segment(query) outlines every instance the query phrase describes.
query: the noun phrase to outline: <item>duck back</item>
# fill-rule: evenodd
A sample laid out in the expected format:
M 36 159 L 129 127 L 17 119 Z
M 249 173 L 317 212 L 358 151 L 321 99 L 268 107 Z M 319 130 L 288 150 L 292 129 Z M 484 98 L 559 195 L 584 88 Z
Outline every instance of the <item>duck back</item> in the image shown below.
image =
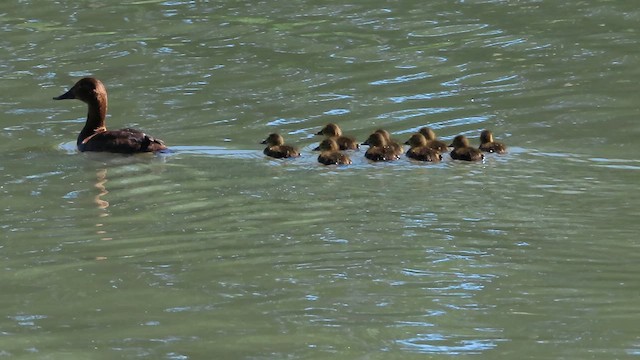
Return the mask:
M 150 136 L 141 131 L 135 129 L 127 128 L 118 130 L 109 130 L 95 133 L 83 139 L 78 138 L 77 145 L 79 151 L 83 152 L 87 151 L 100 152 L 127 153 L 150 152 L 160 151 L 167 149 L 166 145 L 160 140 Z

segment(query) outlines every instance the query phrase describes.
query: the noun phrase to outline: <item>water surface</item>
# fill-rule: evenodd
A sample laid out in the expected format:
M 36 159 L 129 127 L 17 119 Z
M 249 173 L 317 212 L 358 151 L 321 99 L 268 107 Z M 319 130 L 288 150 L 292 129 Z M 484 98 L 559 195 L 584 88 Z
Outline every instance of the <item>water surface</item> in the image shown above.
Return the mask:
M 0 357 L 25 359 L 202 358 L 261 359 L 391 359 L 476 357 L 491 359 L 531 358 L 595 359 L 634 358 L 640 354 L 636 300 L 638 295 L 638 174 L 636 77 L 640 73 L 639 11 L 633 2 L 546 2 L 532 1 L 376 1 L 353 5 L 335 2 L 143 1 L 125 3 L 8 1 L 0 5 L 1 175 L 0 302 Z M 488 128 L 511 147 L 508 154 L 469 165 L 446 158 L 440 164 L 422 164 L 403 158 L 394 163 L 372 164 L 363 159 L 364 148 L 351 154 L 355 164 L 339 168 L 319 165 L 312 150 L 319 140 L 314 134 L 327 122 L 338 122 L 347 133 L 360 139 L 381 126 L 402 142 L 421 127 L 429 124 L 444 141 L 465 133 L 475 144 L 481 129 Z M 173 147 L 172 154 L 130 156 L 78 153 L 73 147 L 87 110 L 79 101 L 51 101 L 84 75 L 101 78 L 109 90 L 109 127 L 140 127 Z M 284 161 L 264 158 L 259 141 L 275 131 L 302 149 L 302 158 Z

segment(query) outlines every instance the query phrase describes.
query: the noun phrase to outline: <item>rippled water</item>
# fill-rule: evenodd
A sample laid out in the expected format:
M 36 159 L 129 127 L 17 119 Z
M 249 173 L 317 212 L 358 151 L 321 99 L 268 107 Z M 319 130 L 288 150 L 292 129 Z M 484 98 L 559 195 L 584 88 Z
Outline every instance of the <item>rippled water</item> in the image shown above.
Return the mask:
M 1 193 L 0 357 L 46 359 L 167 358 L 293 359 L 306 358 L 374 359 L 449 358 L 470 355 L 486 359 L 540 358 L 589 359 L 631 358 L 640 355 L 637 307 L 640 198 L 636 189 L 640 162 L 634 139 L 639 135 L 636 75 L 640 73 L 639 10 L 634 2 L 594 1 L 437 1 L 377 1 L 369 3 L 146 1 L 107 5 L 94 1 L 44 3 L 13 1 L 0 3 Z M 339 168 L 319 165 L 312 150 L 320 140 L 314 134 L 327 122 L 338 122 L 348 134 L 361 140 L 381 126 L 403 141 L 422 126 L 430 125 L 445 141 L 464 133 L 476 143 L 480 131 L 487 127 L 511 147 L 509 153 L 469 165 L 446 158 L 440 164 L 422 164 L 403 158 L 394 163 L 374 164 L 363 159 L 364 149 L 350 154 L 355 164 Z M 100 77 L 109 89 L 109 127 L 136 126 L 164 140 L 174 149 L 170 154 L 130 156 L 78 153 L 74 144 L 87 112 L 84 103 L 51 101 L 84 75 Z M 286 161 L 266 159 L 258 142 L 274 131 L 302 149 L 302 158 Z

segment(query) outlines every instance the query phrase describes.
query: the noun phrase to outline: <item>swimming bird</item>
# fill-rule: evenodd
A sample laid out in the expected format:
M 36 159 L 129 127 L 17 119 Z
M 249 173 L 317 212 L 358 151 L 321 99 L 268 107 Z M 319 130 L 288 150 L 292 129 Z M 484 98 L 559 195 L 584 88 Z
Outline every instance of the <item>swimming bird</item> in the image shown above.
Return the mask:
M 391 161 L 396 160 L 400 157 L 396 152 L 396 150 L 389 146 L 386 140 L 382 134 L 378 133 L 372 133 L 365 142 L 369 144 L 369 149 L 366 151 L 365 156 L 368 159 L 374 161 Z
M 348 136 L 344 136 L 341 129 L 337 124 L 333 123 L 329 123 L 320 130 L 316 135 L 323 135 L 328 138 L 334 138 L 339 146 L 340 150 L 355 150 L 359 149 L 359 143 L 352 137 Z
M 378 129 L 374 132 L 374 134 L 376 133 L 382 135 L 385 141 L 387 146 L 390 147 L 394 155 L 398 157 L 404 153 L 404 149 L 402 145 L 391 139 L 391 135 L 390 134 L 387 130 L 383 129 Z M 369 138 L 363 142 L 362 145 L 371 145 L 369 142 Z
M 506 145 L 503 143 L 494 141 L 493 134 L 490 130 L 482 130 L 480 137 L 480 141 L 481 145 L 479 147 L 480 150 L 485 152 L 502 154 L 506 153 Z
M 459 135 L 454 138 L 452 143 L 450 146 L 454 148 L 450 153 L 452 159 L 458 160 L 471 161 L 479 161 L 484 159 L 484 154 L 478 149 L 471 147 L 467 138 L 463 135 Z
M 422 127 L 418 132 L 426 138 L 427 142 L 426 146 L 434 149 L 442 153 L 446 152 L 448 151 L 448 147 L 446 143 L 437 139 L 435 132 L 431 128 L 427 127 Z
M 295 147 L 288 145 L 284 145 L 284 138 L 280 134 L 276 133 L 271 133 L 264 141 L 260 142 L 267 145 L 263 152 L 267 156 L 275 158 L 284 158 L 299 157 L 300 155 L 299 151 Z
M 84 126 L 77 138 L 77 149 L 82 152 L 87 151 L 122 153 L 153 152 L 167 149 L 166 145 L 160 140 L 150 136 L 139 130 L 128 128 L 117 130 L 107 130 L 105 123 L 107 108 L 107 90 L 101 81 L 95 78 L 89 77 L 78 80 L 66 93 L 53 98 L 54 100 L 75 99 L 81 100 L 88 105 L 88 115 Z
M 412 159 L 429 162 L 438 162 L 442 160 L 442 155 L 437 150 L 427 146 L 428 141 L 425 136 L 420 133 L 416 133 L 410 137 L 410 139 L 406 142 L 410 145 L 410 149 L 407 151 L 406 156 Z
M 317 161 L 325 165 L 344 165 L 351 164 L 352 162 L 349 156 L 340 152 L 339 150 L 339 146 L 334 138 L 327 138 L 322 141 L 317 148 L 313 149 L 316 151 L 321 151 Z

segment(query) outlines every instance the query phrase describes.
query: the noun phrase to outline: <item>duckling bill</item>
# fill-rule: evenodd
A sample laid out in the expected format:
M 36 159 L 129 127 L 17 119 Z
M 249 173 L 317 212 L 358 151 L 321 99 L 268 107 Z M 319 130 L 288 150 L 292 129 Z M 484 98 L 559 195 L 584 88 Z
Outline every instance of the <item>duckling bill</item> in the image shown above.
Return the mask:
M 107 130 L 105 122 L 107 110 L 107 90 L 101 81 L 95 78 L 88 77 L 80 80 L 64 94 L 53 98 L 55 100 L 77 99 L 87 104 L 88 108 L 88 115 L 84 126 L 77 138 L 77 149 L 82 152 L 87 151 L 102 152 L 125 153 L 154 152 L 168 149 L 163 141 L 150 136 L 139 130 L 128 128 L 117 130 Z

